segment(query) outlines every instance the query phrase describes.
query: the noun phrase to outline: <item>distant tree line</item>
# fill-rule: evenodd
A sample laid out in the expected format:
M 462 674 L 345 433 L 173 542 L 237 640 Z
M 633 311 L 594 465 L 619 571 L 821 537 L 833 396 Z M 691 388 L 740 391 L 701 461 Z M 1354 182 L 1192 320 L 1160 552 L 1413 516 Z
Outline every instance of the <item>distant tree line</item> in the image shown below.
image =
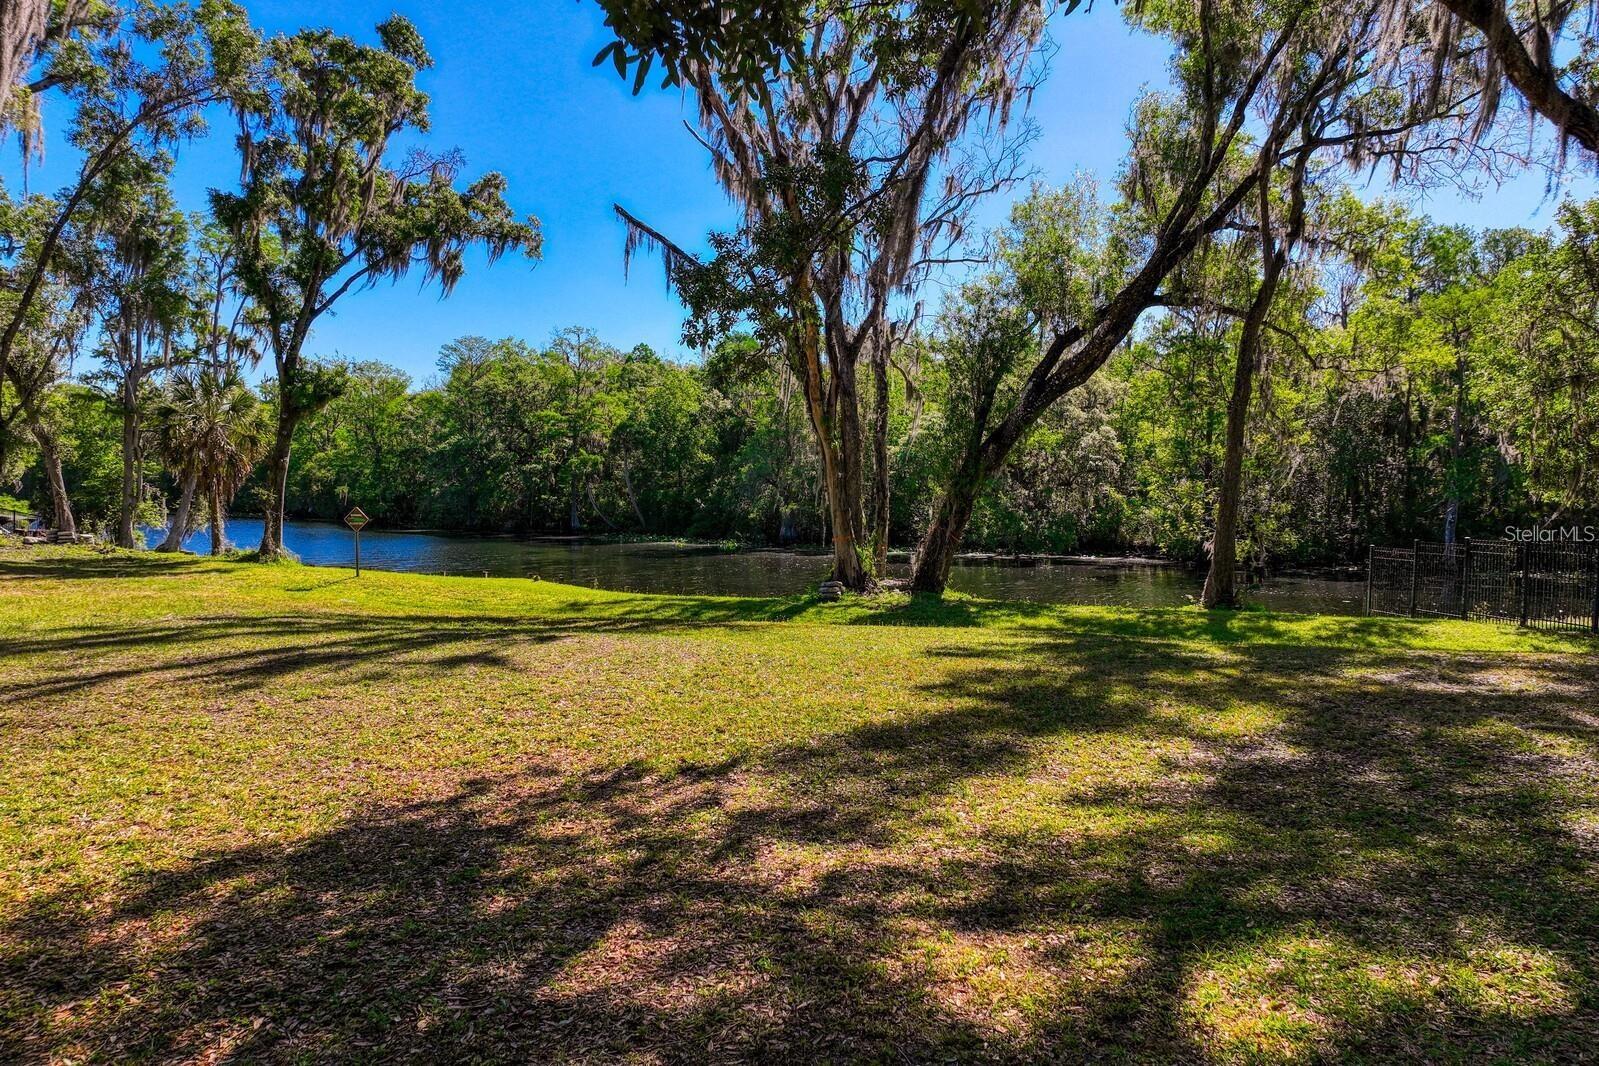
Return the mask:
M 1280 293 L 1266 321 L 1257 397 L 1248 425 L 1239 557 L 1246 566 L 1355 561 L 1368 543 L 1501 535 L 1505 526 L 1540 520 L 1588 521 L 1599 512 L 1599 276 L 1599 203 L 1565 205 L 1558 229 L 1545 233 L 1436 226 L 1393 205 L 1340 194 L 1317 208 L 1313 230 L 1319 251 Z M 502 532 L 680 536 L 767 544 L 826 543 L 829 516 L 798 385 L 784 363 L 747 334 L 724 338 L 701 363 L 666 362 L 645 346 L 621 351 L 585 329 L 566 329 L 543 346 L 466 336 L 443 349 L 434 375 L 420 385 L 381 361 L 332 361 L 319 369 L 339 384 L 336 396 L 296 428 L 287 499 L 289 515 L 334 520 L 357 503 L 387 526 Z M 967 540 L 972 548 L 1016 552 L 1149 551 L 1204 562 L 1223 468 L 1226 418 L 1241 323 L 1224 308 L 1176 307 L 1119 349 L 1092 383 L 1052 409 L 978 499 Z M 998 282 L 971 288 L 906 348 L 905 372 L 891 380 L 889 445 L 895 458 L 891 538 L 907 545 L 926 524 L 975 369 L 974 321 L 991 312 Z M 57 397 L 66 475 L 85 514 L 110 525 L 119 503 L 118 399 L 107 389 L 78 384 Z M 1041 189 L 1023 203 L 998 243 L 1013 260 L 1054 241 L 1087 192 Z M 144 461 L 151 521 L 181 498 L 182 479 L 162 463 L 158 447 Z M 232 507 L 257 512 L 267 485 L 259 467 Z M 1214 261 L 1219 307 L 1236 264 Z M 23 481 L 37 498 L 48 489 L 35 475 Z M 12 451 L 13 470 L 32 466 L 29 455 Z

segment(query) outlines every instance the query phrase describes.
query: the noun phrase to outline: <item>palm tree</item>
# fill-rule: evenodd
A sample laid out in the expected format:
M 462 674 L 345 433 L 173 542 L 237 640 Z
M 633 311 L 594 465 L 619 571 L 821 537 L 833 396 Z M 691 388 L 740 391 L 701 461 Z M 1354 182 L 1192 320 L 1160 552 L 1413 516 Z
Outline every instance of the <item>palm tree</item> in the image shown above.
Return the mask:
M 181 479 L 193 477 L 199 490 L 204 493 L 210 510 L 212 556 L 221 554 L 224 542 L 225 504 L 238 490 L 267 449 L 269 428 L 264 406 L 236 370 L 207 368 L 173 376 L 155 408 L 158 444 L 168 464 Z

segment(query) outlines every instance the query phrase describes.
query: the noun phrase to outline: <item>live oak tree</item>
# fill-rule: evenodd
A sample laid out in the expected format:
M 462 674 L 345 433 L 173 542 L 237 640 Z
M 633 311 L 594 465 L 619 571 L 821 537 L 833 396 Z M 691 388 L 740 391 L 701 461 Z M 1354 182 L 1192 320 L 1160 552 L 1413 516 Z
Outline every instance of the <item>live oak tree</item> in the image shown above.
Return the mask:
M 46 34 L 49 16 L 53 5 L 52 0 L 13 0 L 0 9 L 0 123 L 9 120 L 14 105 L 12 98 L 18 91 L 23 74 L 32 64 Z
M 239 193 L 213 193 L 213 211 L 237 241 L 239 278 L 245 292 L 260 311 L 276 369 L 276 427 L 268 458 L 268 495 L 260 554 L 266 560 L 281 554 L 286 487 L 295 426 L 330 399 L 335 381 L 305 359 L 303 349 L 315 323 L 351 290 L 402 277 L 416 266 L 447 295 L 464 273 L 466 250 L 481 245 L 491 260 L 516 248 L 536 257 L 541 243 L 537 221 L 518 219 L 504 200 L 505 181 L 493 172 L 459 189 L 460 156 L 414 150 L 396 162 L 389 157 L 396 137 L 427 130 L 427 95 L 416 87 L 416 76 L 432 64 L 413 25 L 395 16 L 378 26 L 379 45 L 366 45 L 318 28 L 275 38 L 268 44 L 264 75 L 257 92 L 240 100 L 243 177 Z
M 25 312 L 16 315 L 18 325 L 14 348 L 0 378 L 0 393 L 10 392 L 15 412 L 23 418 L 38 451 L 51 505 L 51 529 L 74 535 L 78 529 L 63 465 L 63 446 L 50 402 L 93 317 L 89 281 L 98 271 L 93 243 L 82 239 L 76 230 L 69 229 L 57 240 L 56 267 L 38 287 Z M 35 197 L 18 205 L 0 196 L 0 221 L 13 241 L 23 271 L 39 253 L 40 237 L 54 221 L 55 204 L 46 197 Z M 18 295 L 0 288 L 0 312 L 13 314 Z
M 751 86 L 747 66 L 714 49 L 670 55 L 672 74 L 694 93 L 701 135 L 718 179 L 746 215 L 742 230 L 713 238 L 714 259 L 700 263 L 624 210 L 629 253 L 641 244 L 661 248 L 668 272 L 697 320 L 685 336 L 706 342 L 738 321 L 747 322 L 801 383 L 829 506 L 834 578 L 852 589 L 871 588 L 886 563 L 889 516 L 889 374 L 906 304 L 931 268 L 951 257 L 973 204 L 1019 177 L 1015 140 L 1003 135 L 1042 27 L 1043 6 L 1033 0 L 972 4 L 853 3 L 823 0 L 795 9 L 798 47 L 777 47 L 778 62 L 759 86 Z M 867 426 L 858 371 L 863 364 L 870 370 L 873 407 Z M 988 139 L 982 152 L 962 150 L 967 132 L 982 124 Z M 630 42 L 647 57 L 653 39 Z
M 42 143 L 39 101 L 42 93 L 62 82 L 62 71 L 49 68 L 48 57 L 80 34 L 110 28 L 117 22 L 117 9 L 106 0 L 8 0 L 0 9 L 0 134 L 15 129 L 21 134 L 24 161 L 40 150 Z
M 167 157 L 144 158 L 132 154 L 104 172 L 85 204 L 85 226 L 95 234 L 104 267 L 89 285 L 101 325 L 101 343 L 97 350 L 103 369 L 88 379 L 105 386 L 122 419 L 122 474 L 115 544 L 128 549 L 137 545 L 135 524 L 143 501 L 144 440 L 142 419 L 151 381 L 180 364 L 188 355 L 180 339 L 190 312 L 187 273 L 188 220 L 175 206 L 166 184 L 170 161 Z
M 913 588 L 941 592 L 981 491 L 1052 404 L 1090 379 L 1128 337 L 1143 314 L 1181 297 L 1181 269 L 1202 243 L 1235 221 L 1282 168 L 1315 153 L 1356 147 L 1370 158 L 1393 154 L 1413 162 L 1426 153 L 1408 147 L 1418 101 L 1406 91 L 1419 45 L 1413 37 L 1395 56 L 1375 2 L 1259 4 L 1230 0 L 1179 0 L 1141 5 L 1129 17 L 1175 40 L 1174 95 L 1141 100 L 1134 122 L 1134 147 L 1123 176 L 1120 225 L 1084 258 L 1075 237 L 1046 232 L 1011 266 L 1011 285 L 1045 341 L 1035 352 L 1014 352 L 1004 373 L 992 373 L 976 401 L 978 418 L 949 470 L 913 562 Z M 1362 97 L 1393 111 L 1346 106 L 1355 85 L 1365 86 Z M 1430 114 L 1453 103 L 1448 93 L 1419 103 Z M 1346 93 L 1328 96 L 1328 73 L 1335 72 Z M 1257 139 L 1245 125 L 1253 116 L 1261 125 Z M 1361 71 L 1358 82 L 1343 79 L 1347 68 Z
M 245 91 L 254 71 L 259 42 L 238 5 L 228 0 L 204 0 L 197 6 L 139 1 L 111 32 L 92 41 L 72 40 L 52 54 L 47 76 L 59 84 L 76 110 L 68 140 L 84 156 L 76 178 L 55 198 L 29 255 L 14 259 L 4 272 L 4 287 L 15 295 L 0 315 L 0 376 L 4 375 L 34 303 L 54 269 L 57 249 L 90 193 L 113 166 L 129 156 L 149 157 L 204 131 L 203 109 Z
M 1560 156 L 1564 156 L 1567 142 L 1575 142 L 1590 153 L 1599 153 L 1599 72 L 1594 65 L 1599 44 L 1594 35 L 1599 6 L 1590 0 L 1432 0 L 1441 17 L 1432 20 L 1431 33 L 1436 56 L 1431 76 L 1434 81 L 1464 73 L 1476 81 L 1481 90 L 1475 101 L 1478 133 L 1492 129 L 1507 84 L 1513 89 L 1531 113 L 1553 124 Z M 1390 13 L 1397 25 L 1408 5 L 1395 3 Z

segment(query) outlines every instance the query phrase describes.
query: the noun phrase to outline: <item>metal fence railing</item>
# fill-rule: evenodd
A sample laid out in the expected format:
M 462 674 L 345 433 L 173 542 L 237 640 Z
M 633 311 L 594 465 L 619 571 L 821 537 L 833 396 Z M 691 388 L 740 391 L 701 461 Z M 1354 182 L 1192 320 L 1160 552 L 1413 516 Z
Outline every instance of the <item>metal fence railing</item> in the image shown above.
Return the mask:
M 1467 540 L 1451 545 L 1416 541 L 1410 548 L 1370 548 L 1366 604 L 1368 614 L 1400 615 L 1507 621 L 1536 628 L 1599 631 L 1599 548 L 1551 544 L 1496 542 L 1483 543 Z

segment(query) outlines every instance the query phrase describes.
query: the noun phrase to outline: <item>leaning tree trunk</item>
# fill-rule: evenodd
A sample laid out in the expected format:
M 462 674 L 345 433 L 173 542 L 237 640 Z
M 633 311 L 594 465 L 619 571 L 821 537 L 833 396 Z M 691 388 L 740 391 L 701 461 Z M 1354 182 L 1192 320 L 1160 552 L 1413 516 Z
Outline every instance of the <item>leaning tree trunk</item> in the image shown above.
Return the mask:
M 1261 349 L 1264 326 L 1289 257 L 1302 234 L 1304 225 L 1304 189 L 1308 156 L 1301 152 L 1296 158 L 1289 184 L 1290 200 L 1287 229 L 1280 241 L 1273 233 L 1269 175 L 1263 175 L 1257 189 L 1259 199 L 1256 219 L 1260 233 L 1262 273 L 1260 284 L 1242 322 L 1233 387 L 1228 406 L 1223 465 L 1210 564 L 1201 599 L 1204 608 L 1236 607 L 1237 530 L 1243 479 L 1243 462 L 1248 414 L 1252 398 L 1254 376 Z M 1265 159 L 1276 149 L 1268 139 Z
M 167 533 L 155 550 L 159 552 L 175 552 L 180 551 L 189 531 L 189 526 L 192 516 L 193 504 L 198 485 L 198 478 L 191 472 L 184 479 L 177 508 L 171 519 Z
M 633 487 L 630 474 L 629 465 L 624 459 L 620 465 L 623 486 L 628 501 L 638 523 L 641 532 L 648 532 L 648 525 L 645 516 Z
M 1264 324 L 1286 260 L 1286 246 L 1268 252 L 1261 283 L 1245 316 L 1240 334 L 1233 386 L 1228 405 L 1224 442 L 1224 454 L 1209 570 L 1200 600 L 1205 608 L 1236 607 L 1237 530 L 1243 483 L 1243 459 L 1246 442 L 1248 413 L 1252 398 L 1254 376 L 1260 353 Z
M 30 412 L 30 427 L 40 451 L 41 463 L 44 469 L 53 505 L 53 517 L 52 528 L 59 533 L 76 536 L 76 527 L 70 500 L 63 472 L 60 450 L 54 436 L 38 417 Z
M 964 464 L 938 499 L 932 520 L 919 542 L 912 564 L 911 591 L 942 595 L 946 588 L 951 568 L 958 553 L 981 490 L 986 479 L 977 452 L 969 449 Z

